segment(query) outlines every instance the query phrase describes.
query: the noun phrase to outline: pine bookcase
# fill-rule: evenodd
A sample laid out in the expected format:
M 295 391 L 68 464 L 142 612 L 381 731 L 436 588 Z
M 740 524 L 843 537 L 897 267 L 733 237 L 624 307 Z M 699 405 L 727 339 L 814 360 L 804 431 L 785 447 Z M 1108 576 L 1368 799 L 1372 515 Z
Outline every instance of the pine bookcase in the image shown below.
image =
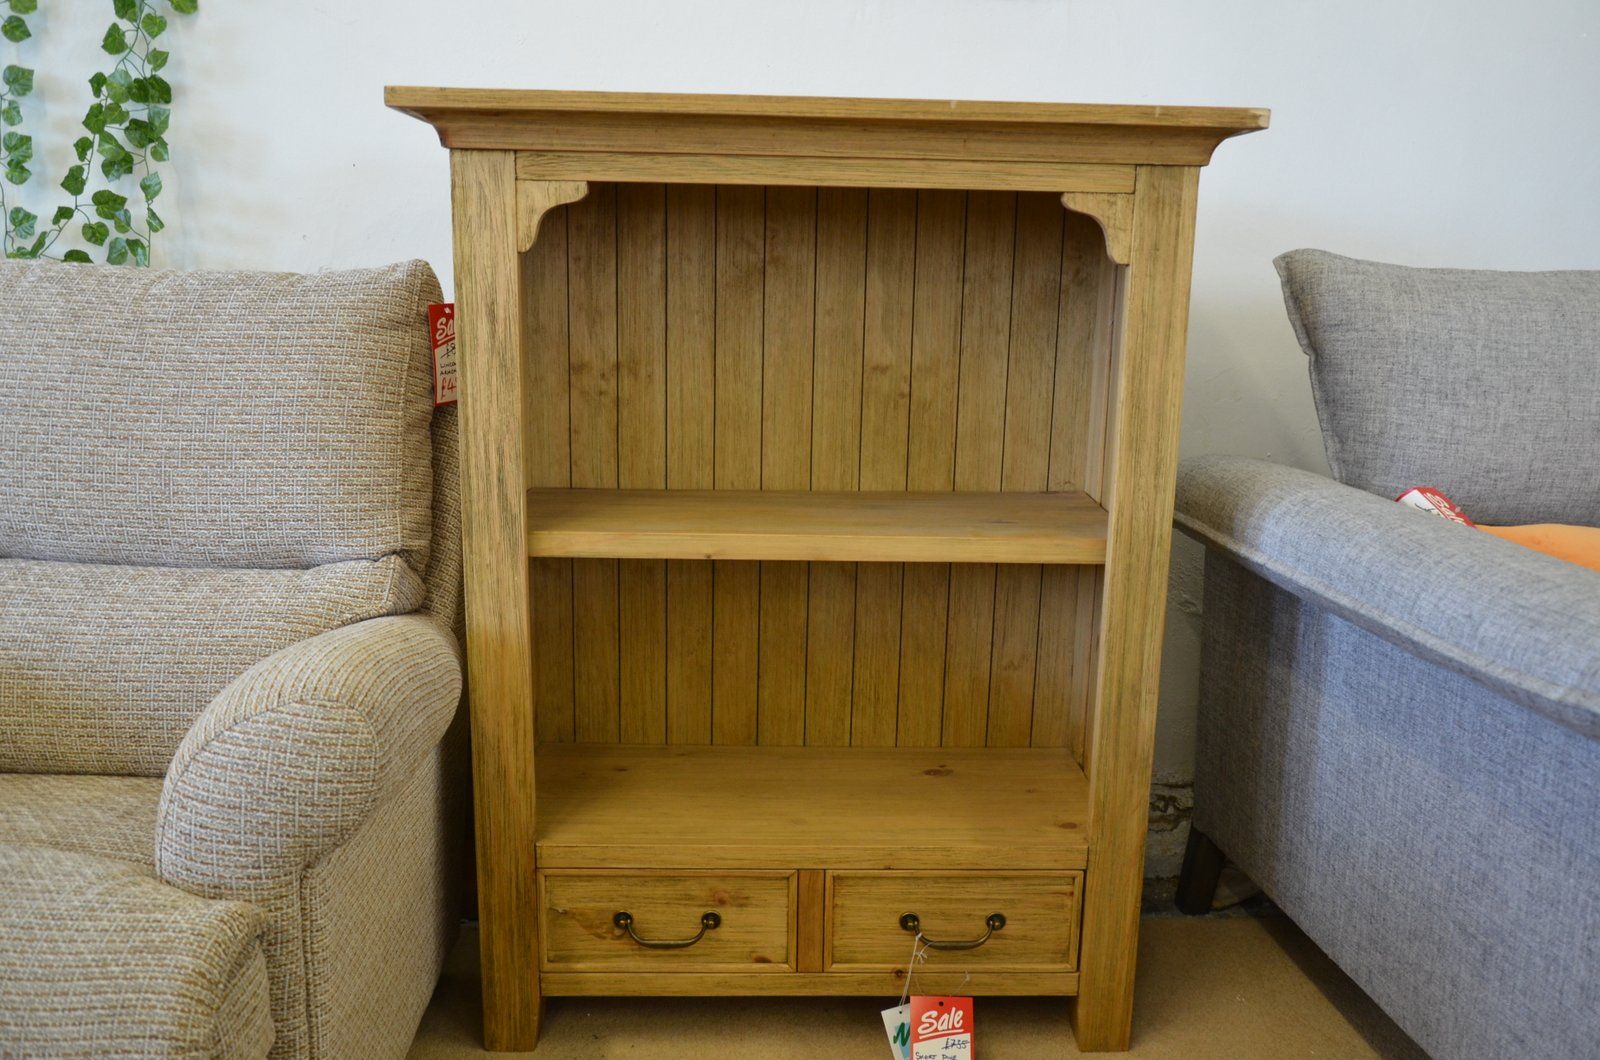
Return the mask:
M 1199 170 L 1223 138 L 1267 127 L 1266 111 L 1241 109 L 389 88 L 386 102 L 433 125 L 451 154 L 461 418 L 467 634 L 486 1044 L 495 1051 L 532 1048 L 545 995 L 899 995 L 916 934 L 937 945 L 917 974 L 918 990 L 1069 997 L 1080 1048 L 1115 1051 L 1128 1045 Z

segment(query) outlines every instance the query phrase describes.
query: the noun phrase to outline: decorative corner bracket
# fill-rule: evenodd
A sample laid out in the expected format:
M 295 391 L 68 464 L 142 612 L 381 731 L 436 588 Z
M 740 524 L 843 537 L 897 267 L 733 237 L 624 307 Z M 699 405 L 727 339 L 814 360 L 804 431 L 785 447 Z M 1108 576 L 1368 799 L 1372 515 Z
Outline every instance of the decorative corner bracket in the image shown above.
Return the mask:
M 1099 224 L 1104 236 L 1107 255 L 1115 263 L 1126 266 L 1131 260 L 1133 196 L 1129 194 L 1098 192 L 1065 192 L 1060 199 L 1066 209 L 1091 217 Z
M 553 208 L 578 201 L 586 196 L 588 189 L 587 181 L 572 181 L 517 180 L 516 193 L 518 218 L 517 247 L 520 252 L 527 252 L 534 245 L 542 218 Z

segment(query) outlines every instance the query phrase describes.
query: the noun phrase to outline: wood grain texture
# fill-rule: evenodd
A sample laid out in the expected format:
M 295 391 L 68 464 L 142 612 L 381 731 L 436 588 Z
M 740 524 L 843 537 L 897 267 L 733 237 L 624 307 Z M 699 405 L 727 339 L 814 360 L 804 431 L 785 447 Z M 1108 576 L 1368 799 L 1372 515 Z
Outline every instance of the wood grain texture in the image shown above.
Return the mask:
M 1129 1041 L 1145 835 L 1169 559 L 1198 171 L 1149 166 L 1140 170 L 1111 431 L 1110 529 L 1101 622 L 1097 692 L 1088 748 L 1094 866 L 1086 881 L 1080 995 L 1075 1011 L 1075 1028 L 1080 1049 L 1125 1050 Z
M 584 180 L 536 179 L 519 179 L 516 188 L 518 216 L 518 229 L 517 250 L 526 252 L 535 244 L 544 215 L 555 207 L 577 201 L 587 195 L 588 185 Z
M 717 215 L 715 270 L 716 324 L 715 351 L 716 368 L 714 484 L 717 489 L 760 489 L 762 482 L 762 377 L 766 248 L 766 205 L 764 188 L 728 187 L 715 189 Z M 760 567 L 742 563 L 716 563 L 714 570 L 713 742 L 746 746 L 757 742 L 759 698 Z
M 1011 918 L 993 939 L 918 977 L 921 990 L 1070 994 L 1080 1050 L 1127 1047 L 1166 582 L 1198 169 L 1223 137 L 1266 127 L 1262 110 L 391 89 L 388 102 L 434 123 L 451 156 L 462 380 L 464 546 L 487 1046 L 531 1049 L 544 993 L 893 993 L 905 983 L 899 913 L 917 911 L 928 934 L 975 935 L 990 911 Z M 723 927 L 683 951 L 645 948 L 611 922 L 623 902 L 647 935 L 687 936 L 709 904 L 727 912 Z
M 576 152 L 526 151 L 518 152 L 518 172 L 526 180 L 559 181 L 579 173 L 588 180 L 621 181 L 663 181 L 860 188 L 978 188 L 1014 191 L 1060 191 L 1071 188 L 1088 193 L 1126 193 L 1132 191 L 1134 166 L 1127 165 L 1005 160 L 919 159 L 914 167 L 896 159 L 855 159 L 797 156 L 591 151 Z
M 666 191 L 666 327 L 667 331 L 666 484 L 671 489 L 709 489 L 715 486 L 716 362 L 716 281 L 714 268 L 706 267 L 716 254 L 716 191 L 708 186 L 669 186 Z M 709 563 L 667 562 L 667 743 L 712 743 L 713 736 L 714 571 Z
M 664 489 L 667 477 L 667 358 L 666 189 L 656 184 L 618 185 L 617 191 L 617 484 L 624 489 Z M 619 739 L 632 743 L 665 741 L 667 733 L 667 589 L 665 564 L 659 560 L 618 563 Z
M 631 559 L 821 560 L 831 564 L 882 561 L 1032 564 L 1038 562 L 1089 564 L 1103 562 L 1106 512 L 1081 492 L 1053 493 L 917 492 L 897 491 L 538 489 L 529 491 L 528 553 L 540 557 L 616 557 Z
M 541 223 L 538 241 L 521 257 L 525 280 L 522 284 L 525 472 L 529 486 L 566 487 L 571 485 L 569 390 L 569 347 L 567 211 L 557 209 L 547 223 Z M 535 559 L 529 572 L 534 694 L 537 732 L 544 740 L 570 741 L 574 738 L 573 563 L 563 559 Z
M 532 149 L 544 152 L 638 152 L 645 146 L 654 154 L 794 156 L 880 162 L 900 158 L 908 175 L 921 174 L 927 160 L 1153 163 L 1204 166 L 1221 139 L 1267 127 L 1268 113 L 1262 109 L 757 96 L 727 96 L 391 87 L 385 88 L 385 103 L 433 124 L 445 146 L 460 148 Z M 681 181 L 714 179 L 689 170 L 656 173 L 651 179 Z
M 823 972 L 825 965 L 826 883 L 825 872 L 821 869 L 802 869 L 797 872 L 796 891 L 796 950 L 795 970 L 802 973 Z
M 897 997 L 905 981 L 904 967 L 881 972 L 760 975 L 737 973 L 682 973 L 670 975 L 641 975 L 637 973 L 581 973 L 547 972 L 539 976 L 546 996 L 644 996 L 667 997 L 737 996 L 844 996 Z M 1079 978 L 1076 972 L 928 972 L 918 969 L 915 981 L 918 992 L 972 996 L 1071 996 L 1077 992 Z
M 517 248 L 518 205 L 511 155 L 498 152 L 453 153 L 451 159 L 460 395 L 465 602 L 472 739 L 485 1040 L 491 1050 L 532 1049 L 542 1009 L 532 956 L 538 952 L 536 895 L 528 855 L 535 831 L 534 710 L 524 513 L 522 317 L 521 263 Z
M 1069 210 L 1092 217 L 1098 224 L 1104 237 L 1106 254 L 1115 263 L 1125 265 L 1129 263 L 1131 251 L 1133 200 L 1129 194 L 1100 191 L 1077 190 L 1065 192 L 1061 198 L 1062 204 Z
M 1104 430 L 1109 331 L 1099 319 L 1108 263 L 1096 222 L 1062 208 L 1058 194 L 595 183 L 585 200 L 553 210 L 528 263 L 528 462 L 537 485 L 652 483 L 650 489 L 780 492 L 779 482 L 809 491 L 952 491 L 960 478 L 983 491 L 1076 492 L 1102 450 L 1092 433 Z M 901 745 L 1080 746 L 1093 663 L 1081 657 L 1095 599 L 1076 570 L 991 570 L 981 564 L 1099 563 L 1099 544 L 1045 528 L 1015 548 L 979 532 L 959 556 L 935 540 L 858 542 L 840 552 L 838 537 L 795 532 L 783 551 L 764 541 L 641 533 L 635 512 L 617 534 L 533 526 L 535 680 L 540 724 L 552 740 Z M 763 570 L 729 561 L 735 556 L 769 561 Z
M 1000 912 L 1007 922 L 977 949 L 948 951 L 930 948 L 916 975 L 943 970 L 1075 970 L 1083 873 L 1000 872 L 840 871 L 828 873 L 828 971 L 863 971 L 894 968 L 906 962 L 910 935 L 898 924 L 902 913 L 916 913 L 925 936 L 936 941 L 970 940 L 985 935 L 987 916 Z
M 659 747 L 553 744 L 540 746 L 539 860 L 545 868 L 756 869 L 789 866 L 842 868 L 1082 869 L 1087 851 L 1084 776 L 1064 751 L 1039 749 L 897 749 L 794 747 Z
M 542 969 L 547 971 L 673 974 L 682 971 L 776 974 L 796 970 L 792 938 L 795 919 L 795 873 L 778 871 L 732 874 L 699 872 L 663 873 L 548 870 L 540 873 Z M 634 931 L 645 939 L 680 939 L 695 935 L 705 912 L 717 912 L 722 922 L 689 948 L 658 949 L 640 945 L 612 921 L 618 911 L 632 914 Z

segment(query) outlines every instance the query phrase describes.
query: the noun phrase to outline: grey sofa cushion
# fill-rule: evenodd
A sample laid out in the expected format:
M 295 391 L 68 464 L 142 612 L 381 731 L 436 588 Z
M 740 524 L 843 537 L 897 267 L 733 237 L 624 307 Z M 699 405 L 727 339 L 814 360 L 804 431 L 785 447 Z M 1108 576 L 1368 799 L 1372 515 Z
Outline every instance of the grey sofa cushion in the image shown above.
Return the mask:
M 299 567 L 400 553 L 419 576 L 426 573 L 433 518 L 429 426 L 433 408 L 425 305 L 438 297 L 438 283 L 425 262 L 307 275 L 242 272 L 173 272 L 22 262 L 0 266 L 0 557 L 191 567 Z
M 5 879 L 5 900 L 0 902 L 0 1052 L 7 1056 L 245 1058 L 266 1057 L 274 1038 L 261 936 L 266 918 L 253 904 L 199 898 L 155 880 L 135 865 L 35 846 L 0 844 L 0 879 Z
M 1317 250 L 1294 250 L 1276 259 L 1291 322 L 1311 362 L 1312 385 L 1330 466 L 1338 480 L 1390 498 L 1413 486 L 1430 485 L 1443 489 L 1476 520 L 1489 523 L 1565 522 L 1600 526 L 1600 277 L 1600 272 L 1501 272 L 1411 268 L 1352 259 Z
M 214 697 L 255 663 L 307 638 L 368 618 L 411 612 L 423 598 L 421 581 L 399 557 L 331 564 L 309 570 L 200 570 L 0 560 L 0 772 L 98 773 L 161 777 L 190 726 Z

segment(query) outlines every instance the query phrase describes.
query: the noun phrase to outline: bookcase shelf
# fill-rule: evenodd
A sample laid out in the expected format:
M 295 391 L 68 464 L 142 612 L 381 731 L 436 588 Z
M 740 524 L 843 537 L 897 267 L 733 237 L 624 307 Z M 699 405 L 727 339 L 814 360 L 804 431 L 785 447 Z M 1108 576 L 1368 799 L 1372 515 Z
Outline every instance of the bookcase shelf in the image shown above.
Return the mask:
M 1098 564 L 1104 563 L 1107 513 L 1083 492 L 1035 493 L 977 493 L 535 489 L 528 492 L 528 554 L 533 557 L 578 558 L 766 560 L 857 562 L 932 562 Z
M 546 996 L 900 994 L 917 935 L 949 944 L 916 966 L 920 991 L 1068 996 L 1080 1051 L 1125 1050 L 1130 1034 L 1199 172 L 1223 138 L 1266 128 L 1267 112 L 1249 109 L 389 88 L 387 102 L 432 124 L 450 153 L 460 377 L 462 529 L 486 1046 L 531 1051 Z
M 538 863 L 544 868 L 759 869 L 791 865 L 824 865 L 836 869 L 918 869 L 985 870 L 1003 864 L 1042 870 L 1082 869 L 1087 855 L 1088 793 L 1084 774 L 1066 751 L 1060 749 L 759 747 L 545 744 L 538 750 Z

